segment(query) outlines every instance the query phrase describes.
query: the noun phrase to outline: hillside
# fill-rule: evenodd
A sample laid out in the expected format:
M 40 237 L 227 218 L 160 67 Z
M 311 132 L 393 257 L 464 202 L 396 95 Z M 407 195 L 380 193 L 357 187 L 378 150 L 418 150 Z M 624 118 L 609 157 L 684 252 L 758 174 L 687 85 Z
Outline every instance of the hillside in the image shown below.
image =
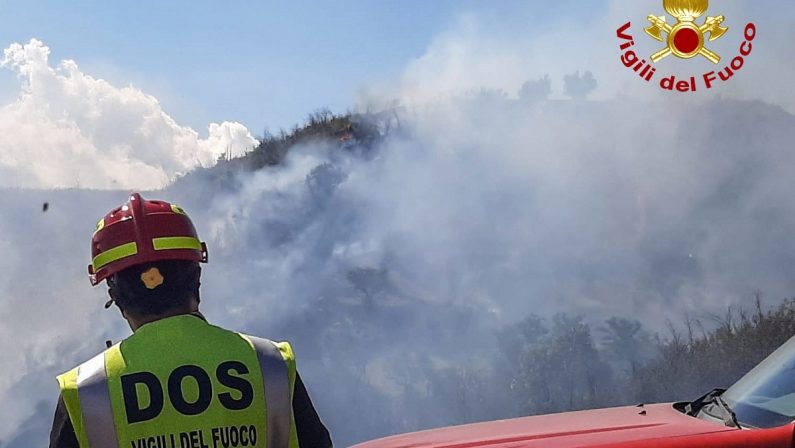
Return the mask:
M 688 400 L 716 387 L 728 386 L 795 332 L 795 306 L 791 300 L 766 310 L 759 301 L 753 310 L 728 309 L 717 318 L 689 318 L 682 314 L 679 321 L 670 322 L 668 332 L 648 329 L 645 317 L 605 316 L 586 318 L 572 311 L 542 315 L 530 314 L 492 334 L 493 339 L 465 354 L 456 349 L 471 326 L 484 326 L 484 317 L 476 318 L 472 306 L 436 304 L 436 298 L 419 296 L 411 284 L 400 284 L 398 273 L 389 267 L 351 267 L 343 277 L 351 291 L 325 291 L 282 326 L 295 329 L 290 337 L 312 357 L 323 359 L 330 347 L 337 347 L 337 361 L 345 360 L 356 392 L 346 398 L 372 409 L 349 436 L 355 441 L 388 431 L 398 431 L 506 417 L 645 402 Z M 336 116 L 326 112 L 313 113 L 302 126 L 263 138 L 258 147 L 241 158 L 221 161 L 201 174 L 233 192 L 239 189 L 237 173 L 272 169 L 275 177 L 291 150 L 303 147 L 346 152 L 366 160 L 382 142 L 388 144 L 400 128 L 396 113 Z M 485 107 L 508 106 L 514 115 L 543 112 L 547 118 L 574 115 L 607 117 L 615 105 L 595 102 L 576 104 L 568 101 L 535 103 L 490 98 Z M 373 361 L 362 360 L 357 354 L 369 350 L 379 352 L 387 365 L 399 364 L 392 357 L 409 356 L 400 362 L 400 371 L 389 373 L 389 387 L 401 391 L 385 403 L 371 398 L 384 394 L 362 377 L 372 374 Z M 741 120 L 749 109 L 767 124 L 792 120 L 791 116 L 758 103 L 744 104 L 726 101 L 710 103 L 704 109 L 728 108 L 730 122 Z M 305 229 L 294 224 L 262 222 L 263 237 L 274 247 L 292 244 Z M 346 179 L 344 172 L 327 164 L 311 172 L 306 181 L 311 191 L 313 179 L 335 173 L 320 201 L 311 207 L 340 206 L 333 197 L 338 184 Z M 409 354 L 390 340 L 415 337 L 417 329 L 432 340 L 437 354 Z M 710 132 L 710 124 L 705 122 L 701 132 L 726 147 L 730 142 L 717 130 L 726 128 L 726 122 Z M 427 400 L 447 404 L 445 412 L 422 411 Z M 645 104 L 628 103 L 622 109 L 644 113 Z M 296 207 L 295 199 L 285 198 L 283 207 Z M 704 116 L 694 109 L 691 119 L 702 122 Z M 488 349 L 489 344 L 500 349 L 496 355 Z M 389 331 L 380 323 L 389 321 Z
M 224 310 L 235 326 L 292 341 L 320 406 L 343 445 L 397 432 L 482 420 L 615 405 L 694 399 L 711 388 L 729 385 L 792 334 L 795 324 L 792 302 L 777 303 L 793 290 L 785 266 L 791 265 L 789 203 L 779 196 L 793 157 L 787 147 L 795 121 L 791 115 L 764 103 L 727 100 L 658 102 L 530 101 L 483 96 L 457 102 L 458 114 L 413 112 L 419 119 L 402 123 L 398 114 L 312 114 L 303 125 L 266 137 L 248 154 L 187 175 L 164 194 L 189 209 L 212 247 L 204 288 L 208 306 Z M 675 109 L 680 112 L 650 140 L 644 124 Z M 749 285 L 766 291 L 771 298 L 755 307 Z M 633 121 L 609 137 L 595 138 L 617 122 Z

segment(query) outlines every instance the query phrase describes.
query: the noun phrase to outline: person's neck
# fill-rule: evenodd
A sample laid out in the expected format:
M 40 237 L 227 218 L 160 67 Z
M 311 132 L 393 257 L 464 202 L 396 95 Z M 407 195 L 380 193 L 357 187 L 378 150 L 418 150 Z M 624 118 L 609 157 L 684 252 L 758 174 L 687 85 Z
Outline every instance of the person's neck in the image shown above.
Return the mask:
M 128 322 L 133 332 L 136 332 L 141 327 L 146 324 L 171 317 L 182 315 L 186 315 L 198 313 L 198 310 L 186 309 L 179 310 L 174 310 L 157 315 L 135 316 L 128 316 Z

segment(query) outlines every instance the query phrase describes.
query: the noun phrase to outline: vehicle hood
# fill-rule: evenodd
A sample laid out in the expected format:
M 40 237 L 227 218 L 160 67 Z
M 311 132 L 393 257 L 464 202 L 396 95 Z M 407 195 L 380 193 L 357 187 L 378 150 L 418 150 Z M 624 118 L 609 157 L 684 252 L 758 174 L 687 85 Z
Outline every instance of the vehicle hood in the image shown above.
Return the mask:
M 595 447 L 637 441 L 735 430 L 718 424 L 691 417 L 676 410 L 671 403 L 653 405 L 625 407 L 564 413 L 505 420 L 451 427 L 390 437 L 360 444 L 354 448 L 461 448 L 497 446 L 502 447 L 539 447 L 552 448 L 575 447 Z

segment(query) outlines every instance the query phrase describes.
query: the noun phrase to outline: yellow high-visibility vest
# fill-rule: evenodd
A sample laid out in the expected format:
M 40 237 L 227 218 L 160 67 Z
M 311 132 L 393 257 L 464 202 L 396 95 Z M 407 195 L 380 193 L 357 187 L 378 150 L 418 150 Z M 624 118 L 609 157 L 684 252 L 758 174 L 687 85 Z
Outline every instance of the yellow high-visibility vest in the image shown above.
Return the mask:
M 292 409 L 292 398 L 296 371 L 292 349 L 287 342 L 278 343 L 233 332 L 211 325 L 196 316 L 180 315 L 149 323 L 139 328 L 133 335 L 58 378 L 61 393 L 81 448 L 224 448 L 243 447 L 266 448 L 297 448 L 298 444 Z

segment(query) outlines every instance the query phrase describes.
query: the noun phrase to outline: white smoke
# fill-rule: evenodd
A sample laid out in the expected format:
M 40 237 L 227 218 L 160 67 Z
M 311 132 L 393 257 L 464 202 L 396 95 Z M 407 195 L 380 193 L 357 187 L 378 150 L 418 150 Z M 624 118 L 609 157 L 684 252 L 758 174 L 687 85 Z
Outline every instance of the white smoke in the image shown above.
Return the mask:
M 646 58 L 661 48 L 661 44 L 644 33 L 649 13 L 662 16 L 665 12 L 660 1 L 632 2 L 624 0 L 601 0 L 589 2 L 561 2 L 556 5 L 525 3 L 510 19 L 514 21 L 524 19 L 522 32 L 505 33 L 499 20 L 492 24 L 484 18 L 491 14 L 462 14 L 454 26 L 434 38 L 423 55 L 409 63 L 404 71 L 390 81 L 372 85 L 357 99 L 361 108 L 370 110 L 398 101 L 404 105 L 428 104 L 458 95 L 486 90 L 501 92 L 514 99 L 524 82 L 550 76 L 552 82 L 551 99 L 566 99 L 564 77 L 578 71 L 590 70 L 600 85 L 589 99 L 602 100 L 619 98 L 660 99 L 672 96 L 653 83 L 649 85 L 619 63 L 621 41 L 616 36 L 616 29 L 630 21 L 636 52 Z M 658 78 L 670 74 L 700 76 L 707 71 L 723 69 L 739 51 L 745 25 L 751 21 L 759 25 L 752 53 L 744 67 L 730 82 L 711 90 L 697 93 L 700 99 L 717 97 L 768 101 L 795 114 L 795 97 L 788 86 L 791 62 L 795 57 L 795 30 L 791 17 L 795 16 L 795 4 L 786 0 L 772 0 L 762 3 L 739 0 L 710 2 L 709 15 L 725 15 L 728 34 L 706 45 L 724 58 L 717 67 L 703 58 L 684 60 L 669 57 L 657 63 Z M 591 10 L 587 15 L 576 10 Z
M 212 264 L 205 269 L 203 305 L 214 321 L 255 333 L 288 338 L 295 343 L 300 366 L 319 409 L 339 441 L 351 442 L 379 435 L 462 421 L 458 414 L 471 419 L 510 415 L 512 409 L 485 409 L 476 402 L 462 403 L 434 388 L 439 366 L 491 363 L 497 358 L 494 331 L 533 312 L 548 316 L 558 311 L 583 315 L 595 323 L 614 315 L 640 319 L 648 329 L 664 331 L 666 318 L 679 322 L 684 315 L 705 316 L 734 304 L 749 305 L 758 289 L 774 302 L 795 292 L 795 243 L 789 236 L 795 225 L 795 206 L 786 197 L 794 188 L 795 153 L 790 150 L 795 117 L 774 106 L 737 100 L 669 101 L 526 101 L 480 95 L 435 104 L 401 116 L 403 136 L 394 136 L 368 161 L 334 147 L 296 148 L 282 167 L 236 176 L 234 184 L 207 195 L 214 178 L 178 184 L 164 193 L 193 212 L 210 244 Z
M 208 138 L 204 139 L 193 129 L 178 124 L 163 111 L 157 99 L 132 86 L 117 87 L 82 72 L 75 61 L 66 60 L 53 67 L 49 62 L 50 49 L 39 40 L 33 39 L 25 45 L 14 43 L 4 50 L 4 57 L 0 65 L 17 73 L 21 86 L 18 100 L 0 108 L 0 186 L 35 188 L 91 188 L 106 189 L 137 188 L 142 189 L 163 187 L 177 176 L 199 166 L 211 166 L 223 154 L 240 155 L 257 144 L 243 124 L 232 122 L 210 124 Z

